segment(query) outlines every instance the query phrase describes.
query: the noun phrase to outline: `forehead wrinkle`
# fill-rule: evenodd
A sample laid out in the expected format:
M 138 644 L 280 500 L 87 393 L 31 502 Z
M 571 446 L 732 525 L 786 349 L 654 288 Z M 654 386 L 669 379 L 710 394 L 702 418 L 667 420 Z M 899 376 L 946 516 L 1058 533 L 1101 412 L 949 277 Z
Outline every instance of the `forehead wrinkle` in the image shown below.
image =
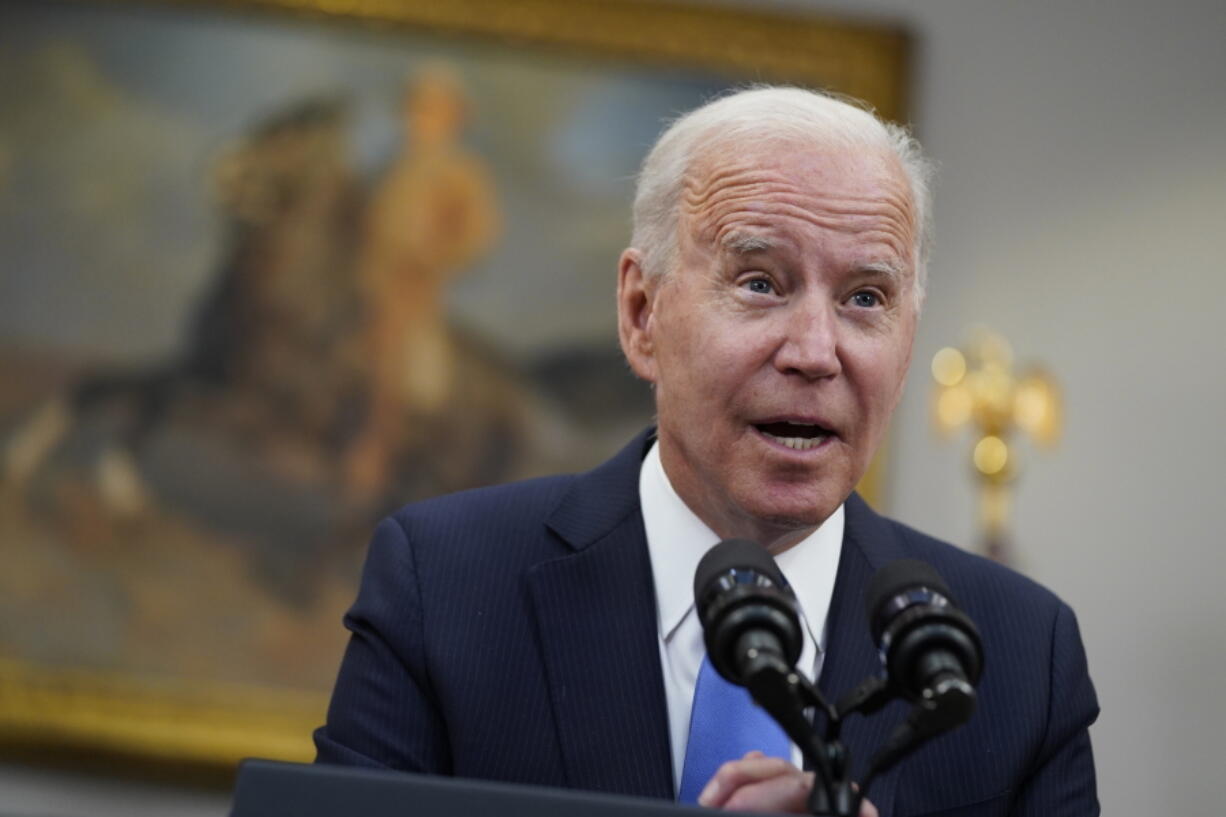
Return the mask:
M 736 204 L 755 201 L 753 197 L 739 197 L 739 201 L 725 201 L 726 207 L 710 208 L 698 222 L 698 234 L 712 242 L 726 248 L 737 249 L 729 244 L 743 235 L 746 227 L 757 227 L 769 231 L 779 228 L 780 219 L 794 219 L 837 232 L 860 234 L 867 241 L 882 240 L 901 258 L 910 258 L 913 226 L 907 210 L 873 199 L 863 199 L 873 205 L 868 207 L 826 208 L 816 211 L 812 208 L 810 197 L 805 197 L 803 205 L 795 201 L 773 201 L 769 209 L 740 207 Z
M 681 202 L 683 214 L 706 237 L 716 240 L 727 230 L 722 223 L 735 219 L 737 209 L 743 209 L 757 220 L 779 215 L 799 218 L 819 226 L 844 232 L 896 233 L 886 241 L 901 257 L 910 258 L 918 226 L 910 195 L 897 178 L 889 180 L 879 194 L 868 196 L 825 196 L 820 191 L 820 180 L 807 181 L 801 186 L 793 181 L 794 175 L 782 173 L 769 166 L 755 165 L 728 166 L 709 161 L 690 169 L 685 175 Z M 865 229 L 851 222 L 862 219 L 884 219 L 897 225 L 896 229 Z M 773 225 L 769 222 L 762 225 L 769 230 Z M 901 241 L 906 247 L 895 246 Z
M 691 214 L 698 216 L 709 214 L 719 217 L 723 213 L 745 205 L 758 212 L 770 212 L 781 209 L 789 215 L 810 212 L 816 219 L 820 211 L 836 217 L 882 217 L 908 224 L 913 220 L 908 198 L 894 191 L 882 196 L 823 196 L 785 182 L 773 184 L 759 180 L 755 183 L 725 186 L 721 188 L 705 191 L 702 196 L 687 196 L 686 203 Z M 764 187 L 770 198 L 763 197 Z M 759 206 L 751 206 L 759 201 L 763 203 Z
M 683 191 L 682 210 L 696 222 L 704 221 L 735 208 L 740 204 L 752 205 L 749 209 L 767 210 L 773 197 L 801 201 L 805 195 L 805 189 L 794 182 L 791 175 L 782 173 L 771 167 L 751 164 L 738 166 L 717 165 L 704 172 L 695 171 L 687 174 Z M 751 207 L 755 201 L 763 201 L 764 207 Z
M 708 172 L 698 172 L 693 169 L 685 174 L 683 185 L 683 200 L 686 206 L 693 210 L 701 209 L 709 199 L 724 189 L 732 189 L 774 179 L 786 185 L 787 179 L 779 174 L 771 173 L 760 167 L 718 166 Z

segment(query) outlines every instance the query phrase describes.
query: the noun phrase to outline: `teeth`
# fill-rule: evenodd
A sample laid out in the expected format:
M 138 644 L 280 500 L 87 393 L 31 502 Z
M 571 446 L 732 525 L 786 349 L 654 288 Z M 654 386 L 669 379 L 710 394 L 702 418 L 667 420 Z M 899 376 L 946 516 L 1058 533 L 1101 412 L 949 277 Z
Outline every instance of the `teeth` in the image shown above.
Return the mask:
M 817 437 L 809 438 L 787 437 L 782 437 L 771 434 L 767 432 L 761 432 L 766 436 L 794 450 L 809 450 L 818 446 L 823 442 L 827 435 L 823 434 Z

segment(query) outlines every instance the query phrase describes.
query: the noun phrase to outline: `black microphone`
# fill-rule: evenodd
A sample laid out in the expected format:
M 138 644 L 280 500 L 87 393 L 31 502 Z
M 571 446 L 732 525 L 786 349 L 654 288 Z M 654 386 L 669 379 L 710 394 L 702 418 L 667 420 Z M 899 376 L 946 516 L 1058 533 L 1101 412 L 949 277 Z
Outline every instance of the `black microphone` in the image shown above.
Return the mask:
M 946 584 L 930 565 L 916 560 L 900 560 L 889 563 L 873 576 L 866 595 L 868 620 L 891 684 L 912 699 L 924 704 L 933 717 L 929 728 L 950 729 L 968 720 L 975 707 L 975 686 L 982 672 L 983 658 L 981 639 L 973 621 L 958 609 Z
M 835 722 L 838 716 L 817 690 L 795 667 L 804 643 L 796 598 L 771 555 L 756 542 L 734 539 L 721 542 L 705 553 L 696 570 L 694 582 L 695 599 L 709 661 L 726 681 L 748 688 L 754 701 L 771 715 L 814 768 L 818 779 L 811 796 L 811 810 L 816 814 L 856 814 L 860 803 L 845 777 L 841 754 L 835 754 L 817 737 L 805 711 L 810 706 L 820 707 Z
M 721 542 L 705 554 L 696 570 L 694 582 L 695 601 L 709 658 L 716 670 L 730 683 L 752 687 L 751 679 L 764 669 L 791 674 L 802 648 L 803 640 L 795 597 L 774 560 L 764 548 L 752 541 L 733 539 Z

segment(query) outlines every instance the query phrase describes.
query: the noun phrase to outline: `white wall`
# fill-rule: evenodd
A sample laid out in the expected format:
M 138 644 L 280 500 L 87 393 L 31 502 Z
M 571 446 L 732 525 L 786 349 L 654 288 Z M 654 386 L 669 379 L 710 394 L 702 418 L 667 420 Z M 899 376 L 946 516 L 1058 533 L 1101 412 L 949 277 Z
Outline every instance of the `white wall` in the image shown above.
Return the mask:
M 910 24 L 917 38 L 915 115 L 922 140 L 942 166 L 936 189 L 936 237 L 928 305 L 919 334 L 909 390 L 896 420 L 891 509 L 897 517 L 927 531 L 964 544 L 974 540 L 974 512 L 964 447 L 940 443 L 929 429 L 929 360 L 940 346 L 963 341 L 966 327 L 982 321 L 1006 333 L 1020 358 L 1039 358 L 1056 370 L 1067 392 L 1066 438 L 1055 455 L 1028 450 L 1015 524 L 1022 568 L 1060 593 L 1078 612 L 1104 714 L 1093 731 L 1104 814 L 1124 817 L 1160 814 L 1221 815 L 1226 732 L 1226 540 L 1220 496 L 1226 481 L 1226 181 L 1226 4 L 1222 0 L 1004 3 L 832 1 L 790 4 L 819 10 L 876 11 Z

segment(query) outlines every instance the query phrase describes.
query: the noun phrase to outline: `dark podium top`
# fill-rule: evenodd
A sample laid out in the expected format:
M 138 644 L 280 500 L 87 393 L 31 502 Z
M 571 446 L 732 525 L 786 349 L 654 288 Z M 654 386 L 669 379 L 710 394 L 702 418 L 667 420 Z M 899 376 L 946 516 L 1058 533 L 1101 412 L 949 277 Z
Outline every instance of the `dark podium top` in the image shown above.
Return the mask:
M 347 767 L 285 763 L 251 759 L 241 764 L 230 817 L 694 817 L 710 810 L 653 799 Z

